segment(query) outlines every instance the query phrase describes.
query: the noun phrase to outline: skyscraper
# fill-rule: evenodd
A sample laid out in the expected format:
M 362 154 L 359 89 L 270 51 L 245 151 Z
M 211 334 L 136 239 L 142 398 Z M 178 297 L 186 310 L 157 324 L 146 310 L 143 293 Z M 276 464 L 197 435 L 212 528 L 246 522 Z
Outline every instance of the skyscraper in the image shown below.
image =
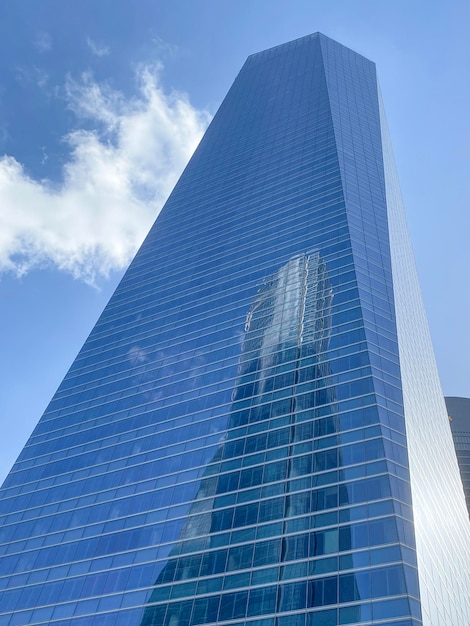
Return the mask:
M 229 624 L 233 626 L 298 626 L 352 624 L 459 626 L 470 623 L 470 530 L 458 469 L 414 270 L 373 63 L 318 33 L 249 57 L 159 217 L 11 471 L 2 489 L 2 544 L 0 625 L 51 624 L 66 626 Z
M 451 421 L 450 422 L 455 447 L 465 494 L 468 510 L 470 515 L 470 399 L 459 397 L 446 397 L 445 400 L 448 413 Z

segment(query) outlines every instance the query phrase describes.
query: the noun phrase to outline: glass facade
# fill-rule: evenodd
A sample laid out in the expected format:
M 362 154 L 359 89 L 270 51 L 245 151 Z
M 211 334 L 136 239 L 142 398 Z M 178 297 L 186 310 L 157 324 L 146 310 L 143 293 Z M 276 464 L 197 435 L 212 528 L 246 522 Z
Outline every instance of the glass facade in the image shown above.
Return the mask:
M 470 623 L 468 590 L 470 529 L 461 490 L 455 489 L 458 467 L 446 485 L 426 483 L 427 462 L 412 457 L 422 454 L 420 392 L 410 388 L 413 364 L 402 344 L 410 327 L 407 301 L 419 298 L 405 283 L 413 265 L 399 217 L 400 207 L 373 63 L 318 33 L 249 57 L 160 215 L 7 478 L 1 492 L 0 626 L 52 624 L 59 626 L 193 626 L 197 625 L 300 626 L 355 624 L 458 626 Z M 424 389 L 432 379 L 432 397 L 441 397 L 433 360 L 425 349 Z M 427 419 L 448 426 L 442 403 Z M 448 545 L 450 519 L 463 525 Z M 434 470 L 449 471 L 445 454 Z M 416 324 L 426 327 L 420 307 Z
M 468 510 L 470 515 L 470 399 L 458 397 L 446 397 L 445 399 L 447 410 L 449 415 L 451 428 L 465 494 Z

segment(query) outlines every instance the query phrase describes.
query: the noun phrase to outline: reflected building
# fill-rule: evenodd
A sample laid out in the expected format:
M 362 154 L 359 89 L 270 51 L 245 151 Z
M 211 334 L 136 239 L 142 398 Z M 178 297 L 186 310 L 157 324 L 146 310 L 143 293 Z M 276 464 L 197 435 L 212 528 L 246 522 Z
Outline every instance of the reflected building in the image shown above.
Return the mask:
M 470 399 L 459 397 L 446 397 L 445 400 L 448 413 L 458 461 L 468 510 L 470 515 Z
M 0 626 L 26 624 L 66 626 L 218 626 L 301 626 L 380 623 L 389 626 L 459 626 L 470 623 L 470 537 L 468 517 L 411 253 L 374 63 L 318 33 L 249 57 L 157 220 L 1 488 Z
M 334 435 L 340 431 L 334 399 L 334 387 L 327 386 L 332 374 L 328 364 L 328 349 L 333 294 L 326 267 L 318 252 L 296 256 L 262 283 L 247 317 L 237 380 L 227 434 L 206 471 L 180 537 L 157 580 L 141 626 L 183 622 L 190 618 L 193 624 L 215 623 L 229 613 L 231 619 L 249 614 L 253 616 L 305 608 L 317 602 L 314 573 L 319 561 L 314 557 L 338 551 L 337 528 L 315 533 L 315 517 L 338 505 L 338 497 L 344 504 L 348 502 L 347 488 L 340 484 L 338 493 L 325 498 L 324 471 L 342 467 L 341 448 L 331 447 L 324 452 L 317 445 L 325 435 Z M 325 386 L 325 395 L 320 402 L 330 410 L 321 421 L 310 419 L 315 409 L 315 392 L 306 395 L 298 392 L 304 384 L 316 380 L 319 389 Z M 270 510 L 269 520 L 281 524 L 279 536 L 273 539 L 256 526 L 266 507 Z M 194 604 L 168 600 L 174 589 L 191 583 L 197 596 Z M 292 579 L 292 565 L 298 569 L 299 561 L 310 574 L 310 582 L 301 580 L 292 598 L 293 583 L 282 581 Z M 245 587 L 245 592 L 235 594 L 229 606 L 221 593 L 222 581 L 225 588 Z M 256 583 L 256 567 L 263 565 L 263 577 Z M 255 458 L 261 454 L 273 460 L 259 464 Z M 232 545 L 231 537 L 239 535 L 243 545 Z M 291 524 L 305 532 L 291 536 Z M 227 508 L 228 499 L 236 505 Z M 276 399 L 276 393 L 282 394 L 282 400 Z

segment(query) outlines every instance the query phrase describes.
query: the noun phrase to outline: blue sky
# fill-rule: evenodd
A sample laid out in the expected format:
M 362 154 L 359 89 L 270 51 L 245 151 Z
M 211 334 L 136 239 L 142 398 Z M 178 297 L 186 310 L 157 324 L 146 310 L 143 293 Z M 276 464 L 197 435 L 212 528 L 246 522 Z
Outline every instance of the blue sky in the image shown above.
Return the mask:
M 0 377 L 2 388 L 0 396 L 0 481 L 11 466 L 111 294 L 135 250 L 151 224 L 204 129 L 249 54 L 318 30 L 374 60 L 377 64 L 443 388 L 447 395 L 470 396 L 469 267 L 470 130 L 468 121 L 470 48 L 468 33 L 470 7 L 466 1 L 354 0 L 115 0 L 40 0 L 0 3 Z

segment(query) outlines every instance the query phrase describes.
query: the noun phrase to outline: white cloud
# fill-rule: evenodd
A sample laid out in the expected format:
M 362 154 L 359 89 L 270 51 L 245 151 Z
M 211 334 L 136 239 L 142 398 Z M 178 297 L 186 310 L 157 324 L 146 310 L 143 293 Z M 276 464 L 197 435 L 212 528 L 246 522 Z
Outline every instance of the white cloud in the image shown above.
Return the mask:
M 52 41 L 50 35 L 46 32 L 41 32 L 37 34 L 37 35 L 34 41 L 35 46 L 39 52 L 43 53 L 51 51 L 52 47 Z
M 41 89 L 47 90 L 48 83 L 49 79 L 49 75 L 42 69 L 38 67 L 34 66 L 27 67 L 23 66 L 16 66 L 15 70 L 15 74 L 16 80 L 20 83 L 27 85 L 35 85 Z
M 158 68 L 142 67 L 138 73 L 140 89 L 137 97 L 128 100 L 121 94 L 97 83 L 87 74 L 78 82 L 68 80 L 67 93 L 70 107 L 79 115 L 93 120 L 100 130 L 76 130 L 65 138 L 71 149 L 71 155 L 63 170 L 63 181 L 59 187 L 46 180 L 34 180 L 27 175 L 19 162 L 10 156 L 0 157 L 0 271 L 10 271 L 20 275 L 36 267 L 55 266 L 92 285 L 98 277 L 108 275 L 111 270 L 125 267 L 138 247 L 197 144 L 208 122 L 208 114 L 194 109 L 185 97 L 177 93 L 165 94 L 158 82 Z
M 86 41 L 88 47 L 95 56 L 101 57 L 106 56 L 110 54 L 110 50 L 109 47 L 100 44 L 88 37 Z
M 157 36 L 156 36 L 151 39 L 156 49 L 159 56 L 161 55 L 163 56 L 167 55 L 169 56 L 173 56 L 178 53 L 179 49 L 175 44 L 172 44 Z

